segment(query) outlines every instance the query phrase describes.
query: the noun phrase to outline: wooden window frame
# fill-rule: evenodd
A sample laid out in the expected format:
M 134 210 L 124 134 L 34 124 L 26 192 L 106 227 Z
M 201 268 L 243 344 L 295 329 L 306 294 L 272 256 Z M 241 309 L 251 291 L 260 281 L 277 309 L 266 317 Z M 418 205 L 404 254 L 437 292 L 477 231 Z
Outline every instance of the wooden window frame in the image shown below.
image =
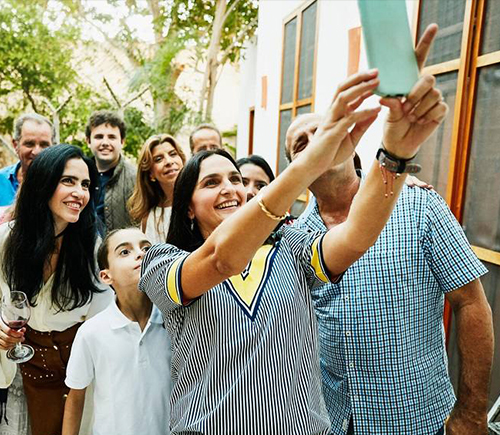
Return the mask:
M 318 40 L 320 0 L 307 0 L 301 5 L 283 19 L 282 32 L 282 61 L 281 65 L 280 86 L 278 118 L 278 125 L 276 171 L 277 176 L 279 173 L 280 146 L 281 123 L 281 112 L 285 110 L 292 110 L 292 120 L 296 117 L 297 109 L 304 106 L 311 105 L 311 113 L 314 112 L 316 81 L 317 55 L 317 46 Z M 312 81 L 312 90 L 311 97 L 299 100 L 298 99 L 299 76 L 302 26 L 302 13 L 316 1 L 316 18 L 315 41 L 315 45 L 313 62 Z M 295 18 L 297 18 L 296 43 L 295 56 L 293 93 L 292 102 L 281 104 L 283 91 L 284 67 L 285 39 L 285 25 Z M 306 202 L 307 198 L 302 198 L 306 195 L 302 195 L 298 199 Z
M 446 201 L 459 222 L 463 221 L 464 208 L 475 110 L 475 102 L 477 94 L 477 82 L 478 70 L 483 67 L 500 63 L 500 51 L 480 55 L 483 27 L 486 10 L 486 0 L 466 0 L 460 58 L 423 68 L 424 73 L 436 75 L 458 70 L 457 88 L 452 131 L 449 168 L 446 197 Z M 480 260 L 500 266 L 500 252 L 476 246 L 471 246 Z M 418 0 L 414 17 L 414 41 L 418 38 L 420 13 L 423 0 Z M 451 322 L 451 307 L 446 303 L 444 318 L 447 340 L 448 341 Z
M 252 106 L 249 109 L 249 123 L 248 150 L 247 155 L 251 155 L 253 154 L 254 144 L 254 136 L 255 114 L 255 108 L 256 107 Z

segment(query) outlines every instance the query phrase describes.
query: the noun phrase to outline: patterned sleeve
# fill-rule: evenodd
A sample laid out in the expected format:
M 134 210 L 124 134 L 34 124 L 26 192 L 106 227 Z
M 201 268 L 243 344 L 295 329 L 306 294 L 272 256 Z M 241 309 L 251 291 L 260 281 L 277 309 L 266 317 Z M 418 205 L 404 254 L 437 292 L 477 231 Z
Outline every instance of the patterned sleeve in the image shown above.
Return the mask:
M 423 246 L 427 262 L 444 293 L 458 289 L 485 274 L 487 270 L 474 253 L 461 227 L 440 195 L 433 191 L 429 191 L 424 224 Z
M 141 278 L 139 282 L 139 289 L 147 294 L 153 303 L 157 306 L 165 317 L 172 311 L 179 307 L 183 306 L 183 297 L 181 285 L 181 273 L 182 265 L 189 253 L 168 244 L 161 244 L 159 245 L 154 245 L 148 252 L 143 260 L 141 268 Z
M 309 233 L 295 228 L 285 227 L 283 230 L 283 236 L 290 246 L 293 253 L 299 264 L 305 273 L 309 288 L 328 283 L 337 283 L 341 280 L 342 275 L 337 276 L 333 279 L 330 277 L 324 261 L 322 245 L 323 240 L 326 233 L 319 231 Z

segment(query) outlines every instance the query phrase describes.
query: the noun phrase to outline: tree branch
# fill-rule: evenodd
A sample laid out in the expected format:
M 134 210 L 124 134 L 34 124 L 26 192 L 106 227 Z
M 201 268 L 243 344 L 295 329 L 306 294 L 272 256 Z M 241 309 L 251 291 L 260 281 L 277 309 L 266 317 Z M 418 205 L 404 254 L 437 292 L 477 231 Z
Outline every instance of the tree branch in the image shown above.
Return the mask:
M 122 107 L 122 105 L 113 91 L 109 83 L 106 78 L 107 77 L 103 77 L 103 81 L 105 84 L 110 93 L 118 108 L 119 109 L 123 108 Z
M 44 101 L 51 111 L 53 113 L 57 113 L 57 109 L 51 104 L 50 100 L 46 97 L 42 97 L 43 101 Z
M 126 107 L 134 101 L 141 97 L 146 91 L 150 90 L 150 86 L 147 86 L 145 89 L 138 93 L 133 97 L 125 103 L 124 103 L 122 107 L 124 108 Z
M 57 114 L 58 113 L 60 113 L 69 102 L 72 98 L 73 95 L 71 94 L 69 94 L 65 101 L 56 109 Z
M 241 2 L 241 0 L 234 0 L 226 11 L 225 15 L 223 17 L 222 21 L 222 25 L 224 25 L 224 24 L 233 10 L 234 10 L 237 5 L 237 4 Z
M 36 103 L 34 99 L 31 95 L 27 88 L 23 86 L 23 91 L 32 105 L 33 109 L 36 113 L 39 113 L 38 110 Z
M 128 58 L 135 66 L 139 66 L 137 60 L 128 48 L 123 46 L 122 44 L 118 44 L 114 38 L 110 38 L 101 27 L 94 22 L 86 16 L 83 6 L 78 8 L 78 17 L 84 21 L 89 24 L 95 29 L 103 36 L 107 43 L 119 50 L 126 53 Z
M 241 42 L 237 39 L 239 38 L 234 38 L 233 42 L 227 47 L 222 51 L 225 53 L 222 58 L 219 63 L 219 64 L 224 65 L 227 61 L 231 52 L 238 42 Z M 247 33 L 247 29 L 251 28 L 255 23 L 255 20 L 248 22 L 246 26 L 242 29 L 240 33 L 242 34 L 246 34 Z
M 161 13 L 160 6 L 158 0 L 147 0 L 148 5 L 151 13 L 153 17 L 153 28 L 155 36 L 155 43 L 159 45 L 164 42 L 164 38 L 162 32 L 162 26 L 160 25 Z

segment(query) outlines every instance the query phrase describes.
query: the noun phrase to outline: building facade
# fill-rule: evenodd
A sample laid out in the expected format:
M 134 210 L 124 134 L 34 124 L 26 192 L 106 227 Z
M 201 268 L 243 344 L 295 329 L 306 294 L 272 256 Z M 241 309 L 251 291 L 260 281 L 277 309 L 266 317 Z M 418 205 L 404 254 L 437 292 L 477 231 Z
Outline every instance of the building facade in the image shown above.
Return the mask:
M 422 149 L 418 157 L 423 169 L 419 177 L 435 186 L 462 225 L 476 253 L 490 271 L 482 280 L 493 313 L 495 330 L 500 331 L 500 153 L 497 143 L 500 139 L 500 4 L 497 0 L 407 0 L 409 18 L 416 41 L 427 25 L 436 22 L 440 30 L 424 71 L 434 75 L 450 109 L 448 116 L 437 132 Z M 328 1 L 320 0 L 260 1 L 258 37 L 249 47 L 241 66 L 241 79 L 237 150 L 238 158 L 253 153 L 263 156 L 278 173 L 286 167 L 284 152 L 285 132 L 294 117 L 303 113 L 324 112 L 330 103 L 337 87 L 352 72 L 366 67 L 357 2 L 349 0 Z M 383 113 L 363 138 L 357 149 L 364 167 L 368 167 L 374 156 L 382 134 Z M 447 328 L 450 373 L 456 384 L 458 372 L 458 354 L 452 315 L 447 308 L 443 319 Z M 497 333 L 490 399 L 491 405 L 500 393 L 500 333 Z M 296 214 L 304 208 L 309 196 L 305 192 L 293 207 Z

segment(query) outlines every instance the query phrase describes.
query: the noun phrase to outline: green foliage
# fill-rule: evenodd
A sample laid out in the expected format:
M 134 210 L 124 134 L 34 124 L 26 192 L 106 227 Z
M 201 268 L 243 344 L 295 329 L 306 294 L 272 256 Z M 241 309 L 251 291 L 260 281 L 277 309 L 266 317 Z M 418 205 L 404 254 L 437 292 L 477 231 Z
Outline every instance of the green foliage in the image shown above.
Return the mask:
M 217 0 L 197 0 L 187 1 L 179 0 L 173 2 L 172 11 L 172 15 L 177 18 L 173 22 L 178 27 L 178 31 L 183 37 L 187 41 L 191 44 L 195 44 L 202 55 L 207 48 L 210 40 L 211 31 L 217 4 Z M 246 41 L 253 37 L 257 28 L 258 6 L 258 2 L 254 0 L 227 0 L 227 11 L 233 3 L 237 3 L 225 22 L 223 28 L 220 43 L 222 52 L 226 59 L 232 62 L 236 61 L 240 55 L 241 49 Z
M 108 95 L 100 95 L 82 82 L 77 73 L 73 53 L 81 47 L 80 29 L 90 24 L 95 32 L 101 32 L 101 42 L 114 50 L 122 50 L 134 64 L 134 71 L 128 71 L 130 78 L 130 96 L 118 96 L 122 103 L 147 87 L 153 99 L 154 123 L 138 109 L 127 106 L 125 113 L 128 130 L 125 152 L 134 157 L 148 136 L 156 132 L 175 134 L 187 123 L 196 121 L 195 116 L 175 92 L 175 85 L 184 67 L 176 63 L 177 54 L 189 47 L 201 61 L 209 44 L 216 5 L 216 0 L 106 0 L 118 14 L 104 12 L 98 6 L 105 3 L 80 0 L 0 0 L 0 94 L 2 106 L 0 121 L 0 133 L 11 133 L 14 120 L 20 113 L 34 110 L 50 118 L 51 114 L 44 100 L 46 97 L 56 108 L 71 94 L 72 98 L 60 113 L 60 140 L 81 146 L 88 152 L 85 142 L 84 129 L 89 115 L 95 110 L 106 108 L 115 109 Z M 236 6 L 225 22 L 220 42 L 222 63 L 237 60 L 244 42 L 253 35 L 256 28 L 257 4 L 256 0 L 228 0 L 228 8 L 237 1 Z M 155 42 L 147 43 L 138 36 L 130 19 L 133 15 L 151 17 Z
M 115 110 L 110 101 L 79 80 L 72 54 L 78 47 L 78 28 L 70 25 L 55 26 L 56 18 L 47 8 L 47 1 L 35 0 L 28 0 L 21 2 L 14 0 L 0 0 L 0 89 L 4 116 L 0 118 L 0 134 L 10 134 L 13 130 L 14 121 L 23 112 L 35 111 L 51 119 L 52 114 L 44 99 L 49 100 L 52 105 L 57 107 L 64 102 L 70 94 L 71 98 L 59 114 L 61 142 L 71 143 L 82 147 L 87 154 L 91 155 L 85 141 L 85 127 L 90 114 L 96 110 L 105 109 Z M 138 109 L 128 108 L 125 112 L 125 118 L 129 128 L 125 152 L 131 156 L 135 156 L 147 137 L 152 134 L 152 127 L 145 121 L 142 113 Z M 71 0 L 62 0 L 61 5 L 70 13 L 76 13 L 80 10 L 78 3 Z
M 94 111 L 107 109 L 112 110 L 114 109 L 110 103 L 92 90 L 91 88 L 82 84 L 76 84 L 71 99 L 60 114 L 60 134 L 61 142 L 73 144 L 79 146 L 85 151 L 87 155 L 92 156 L 91 152 L 86 143 L 85 132 L 85 127 L 90 116 Z
M 137 157 L 142 146 L 147 139 L 155 133 L 154 129 L 147 123 L 142 112 L 136 108 L 130 107 L 125 110 L 124 117 L 127 127 L 127 134 L 124 148 L 124 152 L 130 156 Z
M 44 15 L 43 9 L 34 2 L 19 2 L 3 0 L 0 4 L 0 58 L 0 95 L 5 96 L 15 91 L 22 91 L 24 105 L 31 103 L 34 109 L 38 109 L 37 97 L 44 96 L 50 99 L 56 98 L 74 81 L 76 74 L 71 65 L 71 51 L 78 35 L 74 28 L 67 27 L 63 25 L 58 29 L 52 31 L 44 22 L 44 18 L 49 21 L 54 17 Z
M 181 129 L 190 113 L 189 109 L 186 105 L 177 95 L 175 91 L 176 81 L 183 69 L 175 63 L 175 58 L 184 47 L 183 43 L 180 39 L 168 38 L 163 43 L 150 61 L 145 61 L 142 67 L 138 68 L 130 83 L 130 90 L 135 91 L 148 86 L 152 96 L 157 105 L 161 105 L 161 109 L 157 107 L 156 120 L 156 126 L 159 131 L 164 131 L 170 134 L 174 134 Z

